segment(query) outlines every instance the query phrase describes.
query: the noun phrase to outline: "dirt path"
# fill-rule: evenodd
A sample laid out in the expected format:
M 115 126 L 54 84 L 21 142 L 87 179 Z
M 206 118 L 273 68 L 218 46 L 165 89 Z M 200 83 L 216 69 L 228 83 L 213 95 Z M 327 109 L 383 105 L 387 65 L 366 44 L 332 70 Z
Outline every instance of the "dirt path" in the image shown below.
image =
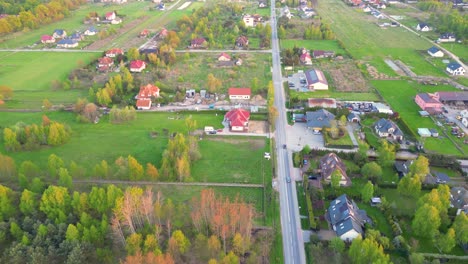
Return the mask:
M 165 185 L 169 186 L 173 185 L 182 186 L 206 186 L 231 187 L 254 188 L 262 188 L 265 187 L 261 184 L 250 184 L 228 183 L 216 183 L 192 182 L 188 183 L 184 182 L 164 182 L 142 181 L 134 181 L 112 180 L 73 180 L 73 184 L 114 184 L 137 185 Z

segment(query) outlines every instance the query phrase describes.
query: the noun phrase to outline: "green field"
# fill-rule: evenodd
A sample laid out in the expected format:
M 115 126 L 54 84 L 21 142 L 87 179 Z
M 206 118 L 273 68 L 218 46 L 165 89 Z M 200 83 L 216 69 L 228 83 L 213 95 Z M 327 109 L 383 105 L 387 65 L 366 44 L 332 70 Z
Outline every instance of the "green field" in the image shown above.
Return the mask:
M 444 48 L 452 52 L 458 56 L 462 61 L 466 63 L 468 60 L 468 47 L 466 44 L 454 43 L 441 43 L 440 45 Z
M 360 93 L 346 92 L 324 91 L 303 92 L 299 92 L 291 90 L 290 93 L 291 98 L 297 98 L 301 100 L 306 100 L 309 98 L 334 98 L 338 100 L 342 100 L 357 101 L 361 100 L 368 101 L 381 101 L 377 94 L 369 92 Z
M 418 75 L 446 76 L 440 70 L 431 65 L 427 62 L 418 54 L 417 50 L 425 50 L 431 47 L 430 43 L 414 34 L 402 28 L 396 28 L 382 29 L 375 24 L 376 20 L 371 15 L 358 12 L 354 9 L 347 6 L 343 1 L 337 0 L 324 0 L 320 4 L 319 14 L 326 23 L 330 24 L 331 28 L 354 58 L 371 64 L 377 68 L 379 72 L 384 73 L 390 76 L 396 76 L 396 74 L 383 60 L 387 58 L 394 60 L 400 60 L 412 69 Z
M 344 49 L 339 46 L 337 41 L 335 40 L 304 40 L 288 39 L 284 39 L 286 40 L 281 40 L 280 44 L 282 49 L 288 49 L 296 47 L 303 47 L 312 51 L 313 50 L 328 50 L 335 51 L 336 54 L 345 54 L 346 52 Z
M 40 109 L 43 99 L 48 98 L 53 104 L 57 104 L 74 102 L 78 96 L 86 95 L 88 91 L 51 91 L 51 83 L 55 80 L 64 81 L 72 70 L 78 67 L 78 64 L 86 65 L 100 56 L 100 53 L 47 52 L 0 52 L 0 77 L 2 84 L 11 87 L 14 91 L 13 100 L 6 102 L 6 107 L 17 108 Z
M 151 3 L 137 1 L 139 2 L 130 2 L 124 5 L 114 5 L 92 4 L 88 4 L 75 11 L 72 11 L 70 17 L 64 19 L 60 21 L 47 25 L 41 26 L 40 28 L 26 32 L 19 32 L 2 37 L 0 43 L 0 47 L 8 49 L 26 47 L 33 44 L 38 41 L 42 35 L 51 35 L 55 29 L 59 28 L 64 29 L 70 34 L 78 30 L 85 30 L 88 26 L 83 23 L 84 18 L 91 12 L 96 12 L 102 17 L 106 12 L 115 11 L 121 16 L 123 17 L 123 24 L 114 26 L 117 28 L 132 20 L 141 16 L 149 14 L 148 11 L 148 7 L 154 5 Z
M 456 89 L 450 86 L 438 85 L 440 86 L 426 86 L 415 83 L 401 80 L 403 81 L 371 81 L 372 85 L 374 85 L 388 103 L 389 103 L 393 110 L 399 113 L 401 118 L 405 121 L 413 132 L 417 135 L 417 128 L 437 128 L 440 133 L 441 128 L 437 126 L 430 118 L 420 116 L 418 112 L 422 110 L 418 106 L 413 100 L 417 93 L 426 92 L 433 93 L 439 91 L 456 91 Z M 426 150 L 436 152 L 443 154 L 461 155 L 462 154 L 447 137 L 439 138 L 428 138 L 422 139 L 417 137 L 424 142 L 424 146 Z M 467 147 L 463 145 L 464 151 L 468 151 Z

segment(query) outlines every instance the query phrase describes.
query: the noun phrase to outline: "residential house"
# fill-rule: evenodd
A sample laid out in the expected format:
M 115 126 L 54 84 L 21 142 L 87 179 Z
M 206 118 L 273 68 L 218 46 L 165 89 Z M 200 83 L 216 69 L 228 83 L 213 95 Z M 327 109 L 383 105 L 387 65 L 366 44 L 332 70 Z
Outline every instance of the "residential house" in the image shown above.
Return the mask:
M 337 172 L 340 176 L 340 186 L 351 186 L 351 181 L 347 175 L 346 171 L 346 167 L 342 160 L 334 153 L 329 153 L 325 155 L 320 159 L 319 167 L 319 171 L 321 176 L 324 181 L 330 183 L 333 174 Z
M 363 12 L 368 13 L 372 11 L 371 7 L 367 5 L 365 5 L 363 9 L 362 8 Z
M 312 58 L 308 51 L 304 49 L 303 51 L 306 51 L 302 53 L 299 58 L 300 62 L 305 65 L 312 65 Z
M 76 40 L 70 39 L 63 39 L 57 42 L 57 47 L 62 48 L 73 48 L 78 46 L 78 42 Z
M 139 35 L 140 38 L 144 38 L 148 37 L 150 33 L 148 29 L 145 29 L 141 31 Z
M 111 24 L 116 25 L 122 23 L 122 19 L 119 17 L 114 18 L 116 19 L 111 20 Z
M 312 112 L 306 112 L 307 128 L 308 128 L 314 131 L 321 131 L 323 127 L 330 127 L 330 121 L 334 120 L 335 119 L 335 115 L 334 115 L 328 111 L 323 109 L 322 109 Z
M 157 35 L 157 38 L 160 39 L 165 39 L 167 36 L 169 32 L 167 29 L 163 28 Z
M 432 29 L 428 24 L 424 23 L 418 23 L 416 27 L 417 32 L 418 31 L 427 32 L 432 30 Z
M 122 4 L 127 3 L 127 0 L 112 0 L 112 2 L 118 4 Z
M 461 92 L 436 92 L 435 94 L 435 98 L 444 104 L 456 106 L 464 107 L 468 106 L 468 91 L 463 91 Z
M 103 58 L 99 58 L 98 61 L 97 68 L 99 69 L 106 70 L 110 68 L 114 65 L 114 60 L 112 58 L 108 57 L 101 57 Z
M 263 18 L 259 15 L 257 14 L 253 15 L 245 14 L 242 19 L 246 27 L 254 27 L 259 23 L 263 23 Z
M 464 75 L 465 71 L 466 71 L 463 67 L 463 66 L 456 62 L 452 62 L 447 65 L 446 70 L 449 74 L 453 76 L 460 75 Z
M 162 3 L 162 2 L 158 4 L 157 7 L 159 10 L 164 11 L 165 9 L 165 3 Z
M 347 118 L 348 122 L 356 122 L 354 123 L 358 122 L 357 123 L 361 121 L 360 116 L 357 114 L 353 112 L 349 113 L 351 114 L 348 114 Z
M 467 128 L 468 128 L 468 118 L 467 117 L 463 117 L 461 121 L 462 124 Z
M 388 119 L 382 118 L 374 124 L 374 128 L 379 137 L 389 137 L 395 140 L 403 140 L 403 134 L 402 132 L 396 124 L 392 121 Z
M 228 91 L 229 99 L 232 100 L 249 100 L 251 96 L 251 89 L 249 88 L 229 88 Z
M 241 66 L 243 62 L 241 58 L 237 58 L 237 60 L 236 58 L 234 62 L 236 66 Z
M 135 96 L 137 108 L 137 109 L 142 110 L 149 110 L 151 107 L 153 98 L 157 98 L 161 95 L 159 94 L 160 90 L 157 86 L 150 84 L 146 84 L 148 85 L 144 85 L 140 86 L 140 90 L 138 94 Z
M 396 161 L 394 162 L 394 166 L 399 176 L 399 178 L 401 178 L 405 176 L 409 173 L 410 168 L 411 164 L 412 166 L 413 160 L 408 160 L 406 161 Z
M 98 30 L 97 29 L 93 27 L 89 27 L 84 33 L 84 35 L 88 36 L 92 36 L 97 34 Z
M 145 61 L 139 60 L 134 60 L 130 62 L 130 72 L 141 72 L 146 68 L 146 64 Z
M 222 52 L 224 53 L 221 53 L 218 57 L 218 61 L 231 61 L 231 58 L 229 54 Z
M 316 50 L 314 50 L 313 53 L 313 57 L 316 59 L 325 58 L 334 57 L 335 53 L 332 51 Z
M 454 34 L 452 33 L 444 33 L 440 35 L 437 41 L 438 42 L 455 42 L 456 40 L 456 38 Z
M 117 16 L 115 12 L 107 12 L 105 15 L 106 20 L 111 21 L 115 19 L 116 19 Z
M 420 136 L 421 137 L 431 137 L 431 133 L 429 129 L 427 128 L 418 128 L 418 133 Z
M 337 108 L 337 104 L 335 99 L 331 98 L 308 98 L 308 104 L 309 108 L 319 107 L 324 108 Z
M 293 113 L 292 116 L 292 121 L 294 122 L 298 122 L 303 123 L 307 122 L 306 115 L 301 113 Z
M 307 85 L 308 89 L 313 91 L 316 90 L 328 90 L 328 83 L 322 71 L 315 69 L 310 69 L 305 72 L 306 77 L 307 81 Z
M 450 193 L 451 193 L 450 200 L 450 207 L 453 207 L 458 209 L 457 215 L 462 211 L 466 214 L 468 214 L 468 191 L 464 188 L 466 187 L 452 187 Z
M 66 37 L 67 35 L 66 31 L 62 29 L 58 29 L 54 30 L 54 32 L 52 36 L 56 39 L 62 39 Z
M 415 100 L 416 104 L 423 110 L 429 112 L 427 113 L 434 114 L 441 113 L 443 104 L 438 100 L 437 100 L 435 95 L 433 94 L 425 93 L 421 93 L 416 95 Z
M 54 43 L 56 42 L 54 41 L 56 41 L 54 37 L 49 35 L 43 35 L 41 38 L 41 43 L 45 44 Z
M 192 39 L 189 48 L 194 49 L 206 48 L 208 44 L 208 43 L 205 38 L 194 38 L 196 39 Z
M 239 36 L 236 40 L 235 45 L 236 47 L 241 48 L 248 47 L 249 43 L 248 37 L 246 36 Z
M 267 2 L 265 1 L 259 1 L 258 7 L 260 8 L 264 8 L 268 7 L 267 4 Z
M 434 46 L 430 48 L 427 51 L 430 56 L 435 57 L 443 57 L 444 55 L 444 53 L 438 48 Z
M 386 9 L 386 5 L 383 3 L 379 3 L 377 6 L 378 9 Z
M 439 131 L 438 133 L 437 129 L 432 128 L 428 130 L 430 131 L 432 137 L 439 137 Z
M 383 14 L 379 12 L 374 10 L 375 11 L 371 11 L 371 16 L 372 14 L 375 18 L 379 19 L 383 19 L 384 17 L 384 15 Z
M 117 57 L 119 55 L 123 55 L 124 53 L 124 51 L 122 49 L 118 48 L 113 48 L 111 49 L 106 52 L 106 56 L 112 58 Z
M 445 184 L 450 182 L 451 181 L 450 177 L 446 174 L 442 172 L 433 171 L 432 173 L 436 179 L 436 183 L 441 184 Z
M 77 32 L 73 33 L 73 34 L 69 36 L 69 38 L 78 42 L 84 40 L 84 36 L 79 32 Z
M 364 227 L 366 222 L 368 218 L 366 212 L 359 209 L 355 202 L 349 199 L 345 193 L 336 199 L 331 202 L 327 212 L 327 217 L 329 220 L 332 227 L 336 234 L 341 240 L 349 242 L 358 237 L 364 237 Z
M 224 118 L 224 122 L 227 122 L 229 126 L 231 132 L 248 132 L 250 115 L 250 112 L 244 109 L 240 108 L 236 108 L 226 113 L 225 117 Z

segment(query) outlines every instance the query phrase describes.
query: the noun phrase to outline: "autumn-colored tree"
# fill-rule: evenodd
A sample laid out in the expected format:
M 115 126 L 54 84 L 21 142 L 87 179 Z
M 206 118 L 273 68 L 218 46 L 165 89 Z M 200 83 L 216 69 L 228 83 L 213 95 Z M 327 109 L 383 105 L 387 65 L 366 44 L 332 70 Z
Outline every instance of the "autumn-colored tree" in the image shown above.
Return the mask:
M 437 234 L 441 221 L 440 217 L 439 212 L 436 207 L 426 203 L 422 206 L 416 211 L 415 216 L 412 223 L 412 227 L 415 234 L 420 237 L 427 238 L 433 238 Z
M 15 176 L 17 172 L 16 167 L 15 161 L 10 157 L 1 153 L 0 154 L 0 164 L 2 164 L 0 167 L 0 179 L 5 180 L 9 178 L 11 178 Z
M 138 162 L 135 158 L 130 155 L 128 157 L 128 158 L 129 179 L 135 181 L 140 180 L 143 178 L 144 172 L 143 166 L 140 164 Z
M 126 246 L 127 254 L 130 255 L 134 255 L 138 252 L 141 253 L 142 237 L 142 235 L 137 233 L 132 233 L 126 240 Z
M 48 99 L 44 99 L 42 103 L 42 108 L 46 111 L 50 110 L 51 109 L 53 105 L 52 104 Z
M 97 119 L 99 115 L 98 107 L 93 103 L 87 103 L 84 108 L 82 114 L 82 116 L 86 118 L 87 120 L 91 122 L 95 122 Z
M 186 237 L 181 230 L 178 230 L 174 231 L 168 243 L 168 252 L 173 256 L 177 256 L 185 254 L 189 249 L 191 244 L 189 240 Z
M 157 181 L 159 177 L 159 172 L 156 167 L 152 164 L 151 163 L 147 163 L 146 166 L 146 175 L 151 179 Z
M 462 211 L 461 213 L 456 216 L 454 221 L 452 227 L 455 231 L 456 235 L 456 240 L 459 244 L 460 245 L 464 245 L 468 244 L 468 218 L 466 214 Z
M 64 163 L 62 159 L 56 155 L 55 154 L 51 154 L 48 158 L 48 167 L 49 175 L 53 177 L 54 177 L 58 176 L 59 170 L 64 167 Z
M 134 48 L 130 48 L 127 52 L 127 54 L 126 54 L 129 61 L 135 60 L 139 60 L 140 58 L 140 54 L 138 49 L 133 47 Z
M 398 184 L 397 191 L 402 195 L 416 198 L 420 196 L 419 195 L 421 190 L 421 182 L 418 177 L 414 177 L 412 174 L 408 174 L 402 178 Z
M 4 138 L 4 142 L 5 148 L 7 151 L 18 151 L 20 148 L 20 144 L 17 139 L 17 135 L 16 132 L 9 128 L 4 128 L 3 134 Z
M 59 171 L 59 176 L 58 185 L 69 188 L 73 187 L 72 186 L 73 182 L 72 178 L 68 172 L 69 171 L 65 168 L 60 168 Z
M 410 172 L 422 182 L 423 182 L 426 176 L 429 172 L 429 161 L 425 156 L 421 155 L 419 155 L 417 159 L 411 164 L 410 168 Z
M 0 94 L 4 100 L 7 100 L 12 98 L 13 96 L 13 90 L 12 88 L 5 85 L 0 85 Z
M 382 246 L 378 244 L 379 243 L 372 239 L 363 239 L 359 237 L 354 239 L 351 245 L 348 253 L 353 263 L 380 263 L 385 264 L 391 263 L 390 260 L 389 255 L 385 254 Z
M 207 246 L 209 253 L 210 257 L 215 258 L 221 253 L 221 244 L 218 238 L 214 235 L 211 235 L 207 242 L 208 243 Z
M 238 264 L 240 262 L 239 257 L 234 254 L 235 253 L 231 251 L 225 256 L 224 256 L 220 263 L 223 264 Z
M 378 149 L 377 148 L 378 159 L 378 163 L 383 167 L 388 167 L 393 165 L 395 158 L 395 146 L 390 144 L 389 144 L 387 140 L 380 140 L 380 145 Z
M 209 73 L 207 77 L 207 83 L 208 91 L 211 93 L 216 93 L 222 85 L 222 81 L 218 79 L 211 73 Z
M 433 240 L 435 246 L 439 251 L 441 253 L 450 253 L 455 246 L 456 244 L 456 238 L 455 231 L 453 228 L 449 228 L 446 234 L 440 234 L 435 236 Z

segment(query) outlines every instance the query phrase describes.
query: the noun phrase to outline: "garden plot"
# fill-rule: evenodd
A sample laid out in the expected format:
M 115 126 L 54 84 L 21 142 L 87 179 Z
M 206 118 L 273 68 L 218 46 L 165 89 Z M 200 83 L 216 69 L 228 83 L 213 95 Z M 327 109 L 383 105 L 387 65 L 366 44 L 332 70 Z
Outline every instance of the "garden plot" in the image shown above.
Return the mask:
M 325 64 L 321 67 L 328 72 L 333 80 L 333 83 L 336 88 L 336 91 L 343 92 L 348 92 L 352 91 L 357 92 L 365 92 L 369 91 L 369 87 L 361 72 L 351 60 L 346 60 L 342 61 L 334 61 L 333 63 Z

